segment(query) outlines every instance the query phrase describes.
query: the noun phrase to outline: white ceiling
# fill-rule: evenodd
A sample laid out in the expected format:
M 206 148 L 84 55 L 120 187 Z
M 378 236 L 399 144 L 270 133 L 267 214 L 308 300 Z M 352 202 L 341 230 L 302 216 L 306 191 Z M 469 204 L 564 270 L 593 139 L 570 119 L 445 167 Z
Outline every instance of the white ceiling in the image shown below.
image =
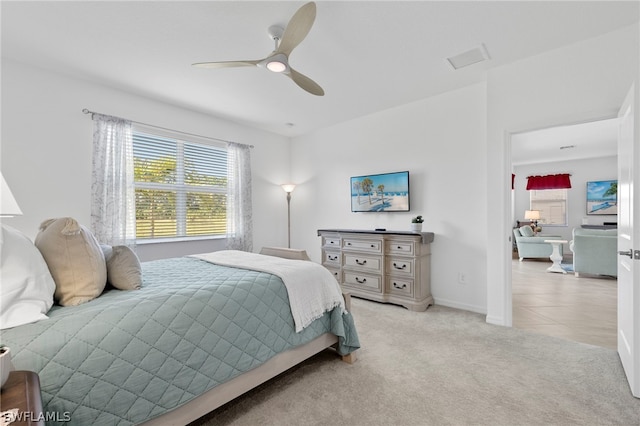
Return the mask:
M 512 165 L 532 164 L 553 161 L 563 161 L 598 157 L 617 156 L 618 119 L 614 118 L 603 120 L 555 127 L 512 135 Z
M 1 1 L 2 57 L 84 78 L 120 89 L 287 136 L 294 136 L 484 80 L 488 69 L 618 29 L 638 22 L 639 2 L 589 1 L 548 2 L 484 1 L 317 1 L 317 19 L 307 38 L 293 51 L 290 60 L 292 66 L 321 85 L 327 94 L 318 98 L 300 89 L 288 78 L 257 68 L 197 69 L 189 65 L 195 62 L 252 59 L 261 59 L 273 50 L 273 43 L 267 35 L 267 27 L 276 24 L 285 25 L 293 14 L 304 2 L 290 1 L 212 1 L 16 2 Z M 492 59 L 455 71 L 445 59 L 476 47 L 483 43 Z

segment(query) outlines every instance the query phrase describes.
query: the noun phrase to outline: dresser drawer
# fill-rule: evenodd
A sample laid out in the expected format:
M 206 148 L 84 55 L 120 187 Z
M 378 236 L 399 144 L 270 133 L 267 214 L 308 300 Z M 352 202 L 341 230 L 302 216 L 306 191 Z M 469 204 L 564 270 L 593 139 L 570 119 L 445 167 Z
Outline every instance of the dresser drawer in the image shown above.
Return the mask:
M 380 256 L 373 256 L 365 254 L 345 253 L 343 256 L 343 267 L 367 271 L 375 273 L 382 273 L 382 262 Z
M 338 251 L 324 251 L 323 249 L 323 259 L 322 264 L 326 266 L 334 266 L 339 268 L 340 266 L 340 252 Z
M 387 261 L 386 270 L 388 274 L 397 275 L 404 275 L 413 276 L 415 268 L 414 265 L 414 259 L 409 258 L 391 257 L 387 257 Z
M 354 250 L 371 252 L 378 253 L 382 253 L 383 243 L 381 239 L 372 239 L 370 240 L 366 239 L 344 238 L 342 242 L 343 244 L 343 249 L 348 250 Z
M 382 289 L 381 282 L 382 281 L 380 276 L 371 275 L 348 271 L 343 271 L 344 278 L 343 285 L 354 287 L 361 289 L 372 291 L 381 292 Z
M 385 292 L 392 294 L 400 295 L 410 297 L 414 296 L 414 281 L 411 279 L 400 278 L 389 276 L 387 276 L 385 280 Z
M 339 268 L 335 268 L 328 266 L 325 265 L 325 268 L 331 272 L 331 273 L 338 282 L 340 282 L 340 270 Z
M 323 236 L 322 241 L 322 246 L 326 248 L 335 247 L 336 250 L 339 250 L 341 245 L 341 238 L 336 236 Z
M 414 256 L 416 251 L 415 248 L 416 242 L 409 240 L 391 240 L 387 242 L 386 253 L 398 255 L 410 256 Z

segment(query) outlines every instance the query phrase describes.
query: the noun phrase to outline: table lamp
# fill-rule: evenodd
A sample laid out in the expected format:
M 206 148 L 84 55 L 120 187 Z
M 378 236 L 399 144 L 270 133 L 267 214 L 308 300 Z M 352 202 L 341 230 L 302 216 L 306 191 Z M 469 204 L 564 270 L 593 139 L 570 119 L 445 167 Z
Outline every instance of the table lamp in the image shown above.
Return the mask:
M 0 193 L 0 217 L 11 217 L 17 215 L 22 215 L 22 212 L 15 199 L 12 193 L 1 172 L 0 173 L 1 182 Z
M 526 210 L 525 213 L 525 219 L 529 219 L 534 226 L 535 227 L 537 227 L 538 221 L 541 218 L 539 210 Z

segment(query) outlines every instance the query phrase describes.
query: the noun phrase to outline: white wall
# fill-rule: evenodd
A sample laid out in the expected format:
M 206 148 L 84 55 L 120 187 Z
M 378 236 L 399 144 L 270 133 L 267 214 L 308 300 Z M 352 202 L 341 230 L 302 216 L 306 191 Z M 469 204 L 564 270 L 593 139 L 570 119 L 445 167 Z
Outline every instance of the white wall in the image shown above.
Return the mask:
M 487 82 L 487 162 L 488 171 L 487 200 L 492 212 L 488 217 L 488 226 L 491 231 L 486 249 L 488 258 L 487 267 L 488 294 L 487 299 L 487 321 L 498 324 L 511 325 L 511 303 L 510 274 L 511 251 L 510 154 L 510 133 L 614 116 L 631 84 L 638 79 L 638 39 L 639 29 L 637 24 L 630 27 L 501 67 L 489 71 Z
M 489 323 L 511 324 L 510 276 L 511 234 L 510 172 L 510 133 L 613 116 L 632 82 L 638 79 L 638 25 L 488 71 L 487 83 L 475 85 L 325 129 L 292 141 L 225 121 L 83 81 L 6 61 L 2 62 L 2 148 L 0 165 L 24 212 L 23 217 L 7 219 L 7 223 L 34 237 L 41 219 L 70 215 L 88 224 L 89 216 L 92 121 L 79 111 L 84 108 L 185 131 L 253 144 L 255 251 L 263 245 L 286 245 L 286 201 L 279 184 L 290 180 L 299 184 L 292 198 L 292 246 L 306 248 L 317 262 L 320 256 L 318 228 L 407 229 L 410 217 L 422 213 L 426 218 L 424 229 L 436 233 L 432 258 L 432 292 L 438 303 L 486 313 Z M 412 212 L 391 214 L 355 213 L 349 212 L 349 176 L 399 170 L 411 171 Z M 152 257 L 184 254 L 174 246 L 169 251 L 164 247 Z M 458 272 L 465 272 L 470 282 L 464 286 L 457 282 Z
M 565 173 L 571 174 L 572 188 L 567 191 L 567 207 L 568 225 L 564 226 L 541 225 L 543 234 L 562 236 L 564 240 L 571 241 L 573 228 L 581 226 L 584 218 L 592 225 L 601 225 L 605 222 L 617 222 L 617 215 L 586 215 L 586 181 L 603 180 L 617 180 L 617 156 L 604 157 L 578 160 L 553 162 L 516 166 L 513 169 L 516 176 L 513 194 L 514 200 L 514 217 L 511 223 L 515 226 L 515 220 L 524 220 L 524 212 L 530 208 L 530 200 L 529 193 L 526 189 L 527 182 L 526 177 L 533 175 L 543 175 Z M 564 248 L 565 253 L 569 253 L 568 243 Z
M 181 131 L 254 145 L 252 153 L 254 226 L 254 251 L 265 245 L 286 245 L 286 219 L 273 222 L 272 217 L 287 217 L 283 191 L 278 185 L 290 180 L 289 172 L 290 139 L 250 128 L 223 120 L 88 82 L 9 61 L 2 60 L 2 137 L 0 167 L 25 215 L 2 220 L 34 239 L 40 223 L 46 218 L 72 216 L 84 224 L 90 225 L 92 142 L 93 123 L 90 116 L 80 112 L 83 108 Z M 210 240 L 200 243 L 184 243 L 138 246 L 138 252 L 143 260 L 209 251 L 224 247 L 221 240 Z
M 306 249 L 314 261 L 320 261 L 320 238 L 316 236 L 319 228 L 409 230 L 411 217 L 421 214 L 426 219 L 422 230 L 436 233 L 432 246 L 431 273 L 432 293 L 437 303 L 485 313 L 486 299 L 486 257 L 485 244 L 488 232 L 486 228 L 486 141 L 486 91 L 485 84 L 478 84 L 428 99 L 361 118 L 294 139 L 292 146 L 292 178 L 299 185 L 292 194 L 292 246 Z M 350 176 L 399 171 L 410 171 L 411 209 L 410 213 L 351 213 L 350 208 Z M 458 272 L 466 273 L 469 284 L 458 284 Z

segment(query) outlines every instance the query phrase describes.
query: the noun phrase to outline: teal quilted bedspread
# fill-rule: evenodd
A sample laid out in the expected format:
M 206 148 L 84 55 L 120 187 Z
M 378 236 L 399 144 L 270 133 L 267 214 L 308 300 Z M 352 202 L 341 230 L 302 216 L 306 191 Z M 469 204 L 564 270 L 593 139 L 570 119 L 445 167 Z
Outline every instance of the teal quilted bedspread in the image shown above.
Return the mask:
M 301 332 L 296 334 L 285 287 L 281 279 L 271 274 L 215 265 L 199 259 L 184 257 L 143 263 L 143 288 L 135 291 L 109 290 L 93 301 L 73 307 L 54 306 L 48 313 L 49 319 L 2 331 L 1 342 L 11 348 L 15 369 L 36 371 L 40 375 L 42 397 L 47 424 L 83 425 L 132 425 L 156 417 L 187 402 L 208 390 L 265 362 L 276 354 L 305 343 L 328 331 L 339 336 L 339 353 L 346 354 L 360 347 L 352 315 L 330 311 Z

